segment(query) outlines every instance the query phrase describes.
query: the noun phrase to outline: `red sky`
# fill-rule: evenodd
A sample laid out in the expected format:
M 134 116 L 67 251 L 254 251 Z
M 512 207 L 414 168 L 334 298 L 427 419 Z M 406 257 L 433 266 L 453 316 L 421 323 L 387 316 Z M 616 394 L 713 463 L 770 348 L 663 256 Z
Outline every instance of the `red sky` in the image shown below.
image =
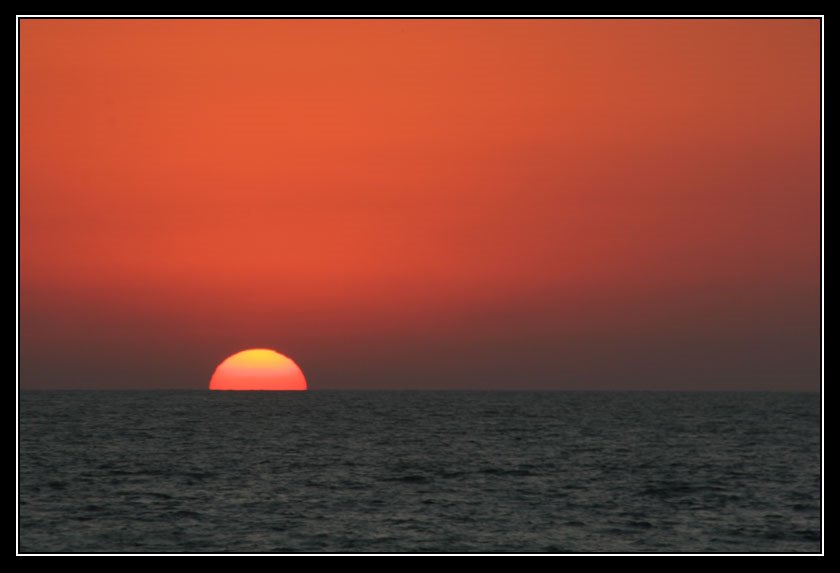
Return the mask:
M 220 360 L 246 347 L 272 347 L 290 356 L 304 369 L 311 388 L 695 389 L 818 389 L 820 382 L 820 22 L 804 20 L 30 20 L 20 22 L 20 377 L 22 388 L 203 388 Z

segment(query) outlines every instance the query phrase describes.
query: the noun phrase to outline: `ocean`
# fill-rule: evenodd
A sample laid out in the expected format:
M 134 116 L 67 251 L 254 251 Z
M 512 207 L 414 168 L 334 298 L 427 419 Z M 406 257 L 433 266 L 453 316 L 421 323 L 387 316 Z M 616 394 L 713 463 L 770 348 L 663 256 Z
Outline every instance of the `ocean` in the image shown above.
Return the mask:
M 19 553 L 193 553 L 428 553 L 556 553 L 821 552 L 820 396 L 815 393 L 771 393 L 311 391 L 307 393 L 175 391 L 21 391 L 19 406 Z

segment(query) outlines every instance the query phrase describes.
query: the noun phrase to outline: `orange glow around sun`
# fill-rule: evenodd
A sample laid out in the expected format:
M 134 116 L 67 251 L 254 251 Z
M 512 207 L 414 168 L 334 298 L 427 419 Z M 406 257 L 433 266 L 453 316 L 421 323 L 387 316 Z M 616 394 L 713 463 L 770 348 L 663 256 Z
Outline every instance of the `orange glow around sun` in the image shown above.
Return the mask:
M 210 390 L 285 390 L 300 391 L 307 390 L 307 384 L 304 375 L 296 363 L 287 357 L 275 351 L 267 349 L 251 349 L 236 353 L 223 361 L 216 369 L 210 381 Z

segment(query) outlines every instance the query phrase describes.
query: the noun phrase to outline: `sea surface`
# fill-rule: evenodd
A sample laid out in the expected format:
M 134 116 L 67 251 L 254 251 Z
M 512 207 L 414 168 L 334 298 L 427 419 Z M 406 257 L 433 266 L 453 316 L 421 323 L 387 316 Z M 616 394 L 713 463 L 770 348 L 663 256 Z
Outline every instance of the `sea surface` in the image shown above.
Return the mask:
M 309 552 L 527 552 L 550 553 L 821 552 L 820 505 L 820 395 L 792 393 L 503 392 L 395 392 L 23 391 L 19 400 L 19 552 Z

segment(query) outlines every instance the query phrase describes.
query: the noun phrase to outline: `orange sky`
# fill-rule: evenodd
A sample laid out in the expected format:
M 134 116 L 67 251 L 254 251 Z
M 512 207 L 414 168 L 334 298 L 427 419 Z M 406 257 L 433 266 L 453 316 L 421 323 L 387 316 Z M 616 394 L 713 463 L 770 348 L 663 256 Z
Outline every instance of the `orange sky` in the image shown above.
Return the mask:
M 218 361 L 250 346 L 275 348 L 300 363 L 312 388 L 818 388 L 819 379 L 820 22 L 814 20 L 26 20 L 20 22 L 20 210 L 21 380 L 23 387 L 204 387 Z

